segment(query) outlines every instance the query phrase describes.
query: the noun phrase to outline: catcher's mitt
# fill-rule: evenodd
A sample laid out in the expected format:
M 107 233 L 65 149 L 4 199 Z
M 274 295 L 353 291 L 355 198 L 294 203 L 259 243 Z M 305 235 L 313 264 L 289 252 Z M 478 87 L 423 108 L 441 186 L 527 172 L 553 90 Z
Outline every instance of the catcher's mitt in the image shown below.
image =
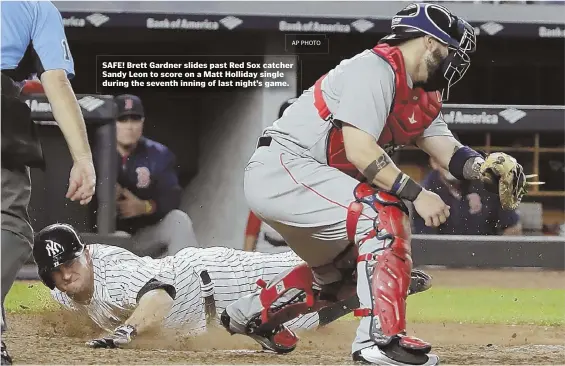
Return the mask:
M 481 179 L 485 184 L 487 188 L 495 187 L 500 199 L 501 207 L 505 210 L 515 210 L 519 205 L 523 196 L 527 193 L 527 186 L 534 185 L 544 184 L 544 182 L 528 182 L 527 179 L 538 176 L 534 174 L 530 175 L 524 175 L 523 168 L 512 156 L 504 153 L 498 152 L 487 156 L 484 163 L 480 166 Z

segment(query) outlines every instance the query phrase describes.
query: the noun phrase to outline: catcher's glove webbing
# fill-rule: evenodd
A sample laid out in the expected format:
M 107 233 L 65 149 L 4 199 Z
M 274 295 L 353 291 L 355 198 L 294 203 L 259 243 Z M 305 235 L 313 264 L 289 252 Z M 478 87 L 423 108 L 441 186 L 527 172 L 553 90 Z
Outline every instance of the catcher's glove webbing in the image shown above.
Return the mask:
M 544 182 L 528 182 L 527 179 L 538 176 L 535 174 L 529 175 L 525 175 L 522 166 L 511 156 L 504 153 L 498 152 L 490 154 L 486 157 L 485 161 L 480 168 L 481 179 L 490 190 L 494 187 L 500 198 L 501 207 L 505 210 L 515 210 L 519 205 L 523 196 L 527 193 L 527 187 L 531 185 L 537 185 L 544 184 Z

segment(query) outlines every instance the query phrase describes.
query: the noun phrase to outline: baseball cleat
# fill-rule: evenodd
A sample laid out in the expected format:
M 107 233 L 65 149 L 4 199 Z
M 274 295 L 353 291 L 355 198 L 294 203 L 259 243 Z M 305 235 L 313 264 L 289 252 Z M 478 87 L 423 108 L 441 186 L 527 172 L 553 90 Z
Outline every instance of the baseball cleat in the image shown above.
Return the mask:
M 425 353 L 424 351 L 411 350 L 399 345 L 400 337 L 396 337 L 387 345 L 382 347 L 375 345 L 356 351 L 352 355 L 352 357 L 355 362 L 360 364 L 379 365 L 388 365 L 405 366 L 409 365 L 430 366 L 439 365 L 439 357 L 434 354 Z M 418 341 L 417 339 L 413 338 L 413 340 Z
M 243 326 L 231 320 L 225 309 L 221 315 L 221 322 L 222 324 L 230 334 L 242 334 L 250 337 L 262 346 L 263 349 L 266 350 L 281 354 L 292 352 L 296 347 L 298 342 L 298 338 L 295 333 L 290 330 L 283 325 L 277 326 L 273 331 L 260 333 L 255 331 L 256 328 Z
M 8 353 L 6 345 L 3 340 L 2 342 L 1 340 L 1 350 L 0 354 L 1 358 L 1 365 L 12 365 L 12 359 Z
M 421 292 L 425 291 L 432 287 L 432 277 L 428 274 L 421 270 L 413 269 L 411 272 L 411 280 L 408 294 L 411 295 Z

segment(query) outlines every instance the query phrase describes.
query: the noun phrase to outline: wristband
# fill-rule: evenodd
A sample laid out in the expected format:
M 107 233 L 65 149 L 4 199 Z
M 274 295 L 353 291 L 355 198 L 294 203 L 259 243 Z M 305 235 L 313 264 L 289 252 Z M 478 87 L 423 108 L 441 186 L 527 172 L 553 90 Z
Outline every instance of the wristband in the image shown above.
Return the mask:
M 417 197 L 423 189 L 422 187 L 407 175 L 401 172 L 397 177 L 393 185 L 392 190 L 393 193 L 400 198 L 413 202 Z
M 144 200 L 145 206 L 145 213 L 148 214 L 152 213 L 153 209 L 153 206 L 150 201 L 146 200 L 145 202 Z
M 478 152 L 467 146 L 462 146 L 454 152 L 450 160 L 448 168 L 450 173 L 459 180 L 472 179 L 477 179 L 478 172 L 474 172 L 469 169 L 472 164 L 468 164 L 469 161 L 473 162 L 475 159 L 473 158 L 479 158 L 482 160 L 482 155 Z M 464 168 L 467 166 L 467 169 Z

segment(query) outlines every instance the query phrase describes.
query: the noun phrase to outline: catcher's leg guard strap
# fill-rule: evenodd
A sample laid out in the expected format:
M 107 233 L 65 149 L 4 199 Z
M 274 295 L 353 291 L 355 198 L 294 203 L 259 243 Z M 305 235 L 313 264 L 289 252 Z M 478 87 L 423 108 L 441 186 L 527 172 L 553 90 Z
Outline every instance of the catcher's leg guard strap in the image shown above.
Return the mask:
M 363 205 L 359 202 L 354 201 L 349 205 L 346 220 L 346 230 L 349 242 L 355 243 L 355 238 L 358 220 L 363 210 Z

